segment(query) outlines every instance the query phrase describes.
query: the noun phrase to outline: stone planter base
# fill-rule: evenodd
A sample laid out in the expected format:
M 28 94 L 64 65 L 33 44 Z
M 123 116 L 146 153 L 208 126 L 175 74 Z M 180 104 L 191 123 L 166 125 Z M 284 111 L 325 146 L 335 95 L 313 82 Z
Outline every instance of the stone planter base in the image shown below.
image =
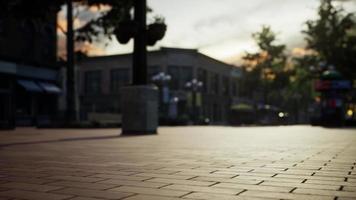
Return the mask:
M 159 101 L 158 96 L 159 93 L 157 88 L 153 86 L 147 85 L 143 85 L 139 86 L 131 86 L 125 87 L 121 89 L 122 125 L 122 135 L 135 135 L 156 134 L 158 126 L 158 107 Z

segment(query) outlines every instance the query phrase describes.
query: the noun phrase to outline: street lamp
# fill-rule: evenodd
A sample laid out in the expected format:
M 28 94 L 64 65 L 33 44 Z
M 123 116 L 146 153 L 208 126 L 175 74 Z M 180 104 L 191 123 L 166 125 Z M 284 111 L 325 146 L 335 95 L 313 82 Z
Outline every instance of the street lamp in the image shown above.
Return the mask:
M 160 100 L 159 98 L 160 103 L 159 108 L 161 105 L 161 112 L 163 116 L 166 114 L 167 114 L 167 108 L 166 104 L 169 103 L 169 93 L 168 82 L 172 79 L 171 75 L 167 74 L 163 72 L 161 72 L 151 77 L 151 80 L 156 83 L 160 90 Z
M 198 108 L 196 100 L 197 100 L 197 94 L 199 90 L 203 85 L 203 82 L 199 81 L 195 78 L 185 84 L 185 87 L 188 89 L 192 91 L 192 103 L 193 109 L 192 116 L 193 122 L 195 122 L 196 124 L 199 114 Z
M 121 95 L 122 111 L 122 134 L 153 134 L 157 133 L 158 121 L 158 102 L 159 102 L 157 89 L 147 84 L 147 52 L 146 50 L 147 44 L 151 42 L 148 37 L 149 35 L 148 31 L 154 32 L 158 28 L 151 27 L 147 27 L 146 21 L 147 4 L 147 0 L 133 0 L 134 10 L 134 24 L 136 31 L 133 31 L 133 36 L 131 32 L 128 38 L 134 37 L 134 50 L 132 59 L 133 63 L 132 68 L 132 85 L 121 89 L 122 97 Z M 162 39 L 166 30 L 166 26 L 162 26 L 158 29 L 164 34 L 159 34 L 153 39 Z M 117 33 L 120 33 L 120 28 L 117 29 Z
M 172 120 L 177 118 L 178 112 L 178 106 L 179 98 L 177 97 L 172 97 L 169 102 L 168 115 L 168 117 Z
M 172 77 L 170 77 L 172 76 L 163 72 L 161 72 L 157 74 L 153 76 L 152 76 L 151 80 L 155 82 L 162 82 L 162 83 L 170 81 Z

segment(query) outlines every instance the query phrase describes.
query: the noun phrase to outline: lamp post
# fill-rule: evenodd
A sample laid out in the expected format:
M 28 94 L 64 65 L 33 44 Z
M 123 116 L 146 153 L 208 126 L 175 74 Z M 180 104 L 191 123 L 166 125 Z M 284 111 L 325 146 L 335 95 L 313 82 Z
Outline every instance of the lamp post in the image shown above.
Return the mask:
M 196 123 L 199 115 L 197 101 L 196 103 L 197 97 L 197 93 L 202 86 L 203 86 L 203 82 L 199 81 L 195 78 L 185 84 L 185 87 L 190 90 L 192 91 L 192 104 L 193 110 L 192 115 L 193 123 Z
M 152 77 L 151 80 L 157 84 L 160 90 L 160 95 L 159 105 L 162 109 L 161 108 L 161 112 L 163 116 L 167 114 L 167 108 L 166 104 L 169 103 L 169 91 L 168 84 L 171 79 L 172 79 L 171 75 L 167 74 L 163 72 L 160 72 Z
M 147 33 L 146 16 L 147 0 L 134 0 L 134 19 L 137 25 L 137 30 L 134 35 L 134 41 L 133 64 L 133 85 L 143 85 L 147 84 L 147 53 L 146 49 L 147 43 Z
M 73 20 L 73 9 L 72 0 L 66 0 L 67 8 L 67 67 L 66 71 L 67 77 L 66 85 L 67 89 L 67 119 L 69 123 L 73 123 L 76 119 L 76 110 L 75 105 L 76 107 L 75 90 L 75 81 L 74 60 L 74 41 Z
M 122 105 L 122 134 L 126 135 L 141 134 L 156 134 L 158 125 L 158 89 L 147 84 L 147 53 L 146 49 L 147 43 L 147 27 L 146 20 L 147 0 L 134 0 L 134 19 L 137 29 L 134 33 L 134 46 L 132 76 L 132 85 L 121 89 L 122 97 L 121 101 Z
M 170 81 L 171 79 L 171 75 L 167 74 L 163 72 L 161 72 L 157 74 L 152 77 L 151 80 L 155 82 L 165 83 Z

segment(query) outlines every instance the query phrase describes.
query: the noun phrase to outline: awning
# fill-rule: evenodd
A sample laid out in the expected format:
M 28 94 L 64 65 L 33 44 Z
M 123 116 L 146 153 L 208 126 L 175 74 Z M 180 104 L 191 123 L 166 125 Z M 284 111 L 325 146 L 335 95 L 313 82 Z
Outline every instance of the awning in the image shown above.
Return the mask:
M 43 92 L 43 91 L 34 81 L 24 80 L 17 80 L 17 83 L 25 89 L 26 91 L 31 92 Z
M 60 94 L 62 91 L 59 87 L 54 84 L 50 83 L 39 82 L 39 84 L 46 93 L 55 94 Z

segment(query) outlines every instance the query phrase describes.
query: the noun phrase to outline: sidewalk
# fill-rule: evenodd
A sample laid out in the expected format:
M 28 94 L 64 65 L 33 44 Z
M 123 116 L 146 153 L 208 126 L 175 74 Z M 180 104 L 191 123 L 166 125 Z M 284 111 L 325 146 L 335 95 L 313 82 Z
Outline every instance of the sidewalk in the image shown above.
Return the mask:
M 347 200 L 356 199 L 356 129 L 328 129 L 305 126 L 293 126 L 289 127 L 255 127 L 247 128 L 209 127 L 159 128 L 160 135 L 145 136 L 119 137 L 119 129 L 73 130 L 53 130 L 19 129 L 15 131 L 0 132 L 0 200 L 6 199 L 61 200 L 126 199 L 124 200 L 199 199 L 229 200 L 234 199 L 313 199 Z

